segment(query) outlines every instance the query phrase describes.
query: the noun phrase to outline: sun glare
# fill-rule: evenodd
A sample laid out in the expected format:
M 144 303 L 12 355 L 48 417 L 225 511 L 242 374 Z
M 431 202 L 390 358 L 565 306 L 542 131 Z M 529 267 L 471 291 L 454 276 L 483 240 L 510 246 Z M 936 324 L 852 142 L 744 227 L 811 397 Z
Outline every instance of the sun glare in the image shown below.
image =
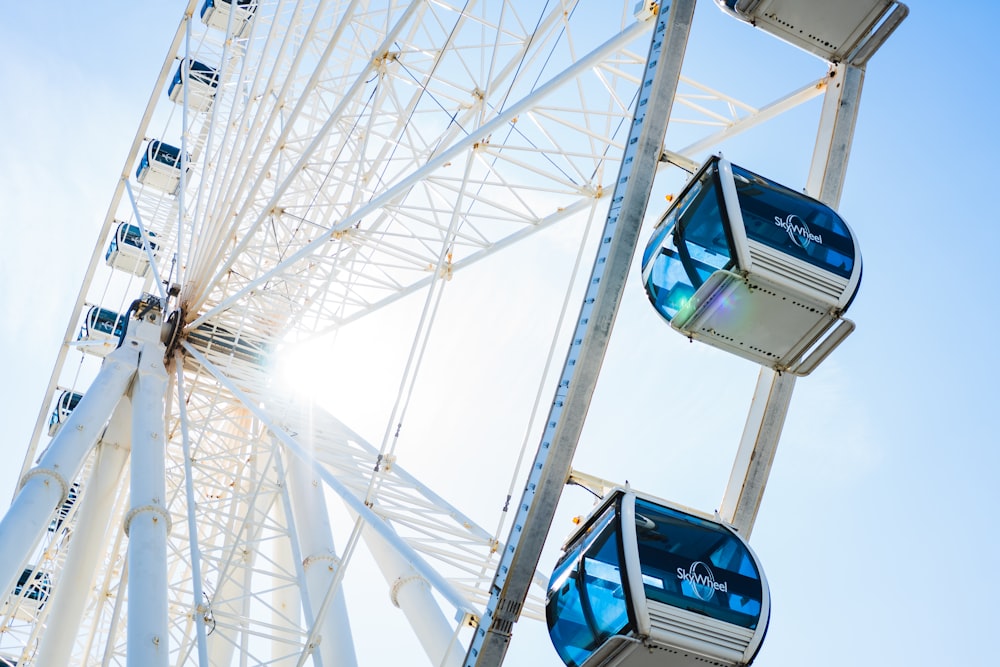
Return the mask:
M 284 347 L 277 356 L 274 367 L 275 377 L 279 388 L 300 396 L 313 398 L 324 393 L 329 388 L 333 363 L 328 354 L 323 354 L 323 349 L 329 346 L 320 341 L 313 341 L 308 343 L 291 344 Z

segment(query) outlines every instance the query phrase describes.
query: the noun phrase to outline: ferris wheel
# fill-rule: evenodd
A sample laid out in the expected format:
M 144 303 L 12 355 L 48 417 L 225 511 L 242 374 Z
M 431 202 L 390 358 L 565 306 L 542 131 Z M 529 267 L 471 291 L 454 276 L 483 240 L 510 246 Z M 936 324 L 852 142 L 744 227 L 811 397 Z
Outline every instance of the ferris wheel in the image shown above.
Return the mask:
M 368 665 L 373 645 L 397 642 L 395 628 L 409 625 L 415 665 L 485 665 L 502 663 L 515 621 L 545 621 L 550 564 L 538 562 L 561 488 L 568 478 L 603 493 L 613 485 L 569 469 L 647 206 L 653 223 L 664 211 L 649 205 L 651 188 L 694 197 L 685 182 L 716 182 L 720 192 L 756 175 L 710 154 L 722 145 L 816 99 L 819 108 L 806 191 L 829 206 L 839 199 L 865 63 L 906 13 L 898 2 L 858 2 L 852 20 L 811 41 L 788 29 L 788 6 L 818 3 L 717 2 L 736 17 L 812 53 L 815 72 L 754 105 L 682 70 L 696 3 L 518 2 L 263 0 L 190 0 L 185 8 L 115 188 L 26 453 L 18 492 L 0 527 L 0 571 L 6 575 L 0 665 Z M 512 415 L 534 447 L 496 443 L 484 433 L 466 433 L 461 457 L 439 459 L 429 430 L 417 441 L 403 427 L 419 394 L 437 394 L 450 411 L 508 409 L 455 369 L 451 385 L 426 383 L 429 344 L 448 325 L 447 300 L 464 275 L 503 261 L 505 254 L 555 232 L 577 245 L 532 298 L 549 298 L 562 314 L 583 303 L 578 320 L 555 319 L 530 342 L 547 360 L 530 416 Z M 795 321 L 804 331 L 780 353 L 741 354 L 762 365 L 756 426 L 748 425 L 720 513 L 749 537 L 796 374 L 806 374 L 853 329 L 840 316 L 858 287 L 858 269 L 832 267 L 839 290 L 822 323 Z M 680 316 L 667 270 L 651 268 L 643 277 L 659 312 L 690 338 L 739 349 L 738 335 L 709 319 L 713 301 L 699 289 L 738 289 L 698 279 L 680 284 L 701 310 Z M 506 278 L 491 273 L 460 317 L 488 318 Z M 499 501 L 490 512 L 445 487 L 460 475 Z M 801 249 L 820 233 L 798 231 L 790 216 L 781 230 Z M 367 330 L 367 346 L 349 338 L 352 327 L 373 320 L 384 323 Z M 381 403 L 363 416 L 350 392 Z M 321 367 L 319 384 L 303 380 L 303 366 Z M 774 302 L 814 295 L 788 287 Z M 363 388 L 376 374 L 390 378 L 368 394 Z M 752 290 L 778 283 L 759 275 Z

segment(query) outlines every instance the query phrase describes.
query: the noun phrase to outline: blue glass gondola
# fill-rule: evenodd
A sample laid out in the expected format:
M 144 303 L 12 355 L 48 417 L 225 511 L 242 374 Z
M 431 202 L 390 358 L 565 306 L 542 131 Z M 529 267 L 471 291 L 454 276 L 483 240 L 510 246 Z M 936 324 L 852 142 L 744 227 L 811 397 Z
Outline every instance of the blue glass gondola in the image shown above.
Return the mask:
M 147 145 L 136 171 L 136 178 L 142 184 L 173 194 L 177 193 L 181 178 L 181 149 L 157 140 L 151 140 Z
M 809 374 L 854 328 L 854 323 L 842 317 L 857 292 L 861 277 L 861 255 L 853 233 L 839 215 L 823 203 L 734 165 L 719 157 L 713 157 L 698 171 L 656 227 L 643 255 L 643 282 L 649 298 L 657 312 L 682 334 L 770 367 L 800 375 Z
M 136 225 L 124 222 L 118 222 L 105 256 L 106 263 L 111 267 L 131 273 L 139 277 L 144 277 L 149 269 L 149 259 L 146 249 L 146 245 L 143 241 L 140 228 Z M 147 230 L 150 248 L 155 258 L 158 250 L 158 245 L 155 240 L 156 234 Z
M 50 416 L 48 427 L 48 434 L 54 437 L 83 397 L 80 393 L 68 391 L 62 391 Z
M 255 12 L 258 0 L 230 0 L 206 0 L 202 6 L 200 15 L 203 22 L 208 26 L 215 29 L 226 31 L 230 23 L 230 15 L 232 12 L 232 27 L 233 35 L 237 37 L 244 37 L 248 31 L 250 22 Z
M 908 14 L 906 6 L 894 0 L 842 0 L 836 3 L 825 0 L 716 0 L 716 4 L 725 12 L 794 45 L 829 61 L 857 60 L 863 62 Z
M 219 74 L 216 69 L 194 59 L 183 59 L 178 66 L 168 91 L 168 98 L 177 103 L 183 103 L 185 89 L 187 89 L 187 100 L 189 108 L 200 111 L 206 111 L 210 108 L 215 96 L 219 82 Z M 185 70 L 187 70 L 186 85 L 185 84 Z
M 564 545 L 564 553 L 550 579 L 546 607 L 549 635 L 557 652 L 567 667 L 594 667 L 614 665 L 618 667 L 732 667 L 750 664 L 761 646 L 770 617 L 770 598 L 767 583 L 756 555 L 732 528 L 709 516 L 691 512 L 625 489 L 614 489 Z
M 91 306 L 88 310 L 76 340 L 87 344 L 82 347 L 87 352 L 100 356 L 105 356 L 115 349 L 124 335 L 126 324 L 125 317 L 114 311 L 95 306 Z

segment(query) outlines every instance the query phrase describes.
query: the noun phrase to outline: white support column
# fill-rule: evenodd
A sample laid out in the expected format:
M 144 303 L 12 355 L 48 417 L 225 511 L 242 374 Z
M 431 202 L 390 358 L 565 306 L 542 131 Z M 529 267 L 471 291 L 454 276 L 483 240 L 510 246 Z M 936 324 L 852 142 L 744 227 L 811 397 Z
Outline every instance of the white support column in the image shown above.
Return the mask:
M 40 536 L 47 528 L 50 515 L 67 497 L 70 485 L 80 472 L 87 456 L 116 406 L 126 391 L 135 372 L 138 358 L 138 346 L 126 344 L 111 353 L 105 361 L 99 373 L 67 421 L 42 455 L 39 463 L 22 478 L 21 487 L 0 526 L 0 594 L 11 589 L 20 573 L 23 565 Z
M 132 396 L 133 407 L 130 500 L 131 506 L 125 520 L 125 530 L 128 536 L 128 587 L 127 666 L 132 667 L 168 667 L 167 559 L 166 542 L 171 520 L 165 508 L 165 431 L 164 402 L 167 384 L 167 374 L 163 363 L 164 347 L 160 341 L 160 318 L 158 312 L 150 312 L 144 321 L 132 320 L 128 326 L 137 328 L 136 337 L 142 342 L 142 352 Z
M 393 604 L 402 611 L 422 646 L 432 665 L 443 667 L 459 667 L 465 654 L 465 648 L 457 639 L 454 625 L 450 624 L 433 597 L 430 585 L 405 559 L 374 531 L 366 527 L 361 535 L 390 587 L 390 594 Z
M 322 483 L 310 466 L 292 452 L 288 459 L 287 478 L 294 520 L 298 537 L 308 593 L 304 602 L 308 601 L 312 617 L 320 626 L 319 653 L 323 667 L 355 667 L 357 663 L 343 589 L 339 586 L 326 612 L 319 608 L 334 580 L 340 561 L 336 554 Z
M 83 496 L 76 517 L 73 536 L 60 578 L 64 585 L 55 587 L 50 601 L 51 611 L 46 621 L 46 640 L 39 647 L 37 664 L 55 667 L 69 667 L 73 648 L 87 599 L 92 587 L 99 560 L 105 557 L 110 516 L 130 447 L 131 405 L 128 398 L 122 397 L 98 445 L 96 465 L 90 479 L 83 481 Z
M 786 417 L 795 383 L 795 376 L 788 373 L 780 374 L 762 367 L 739 448 L 719 512 L 721 517 L 749 539 L 761 502 Z M 807 192 L 835 209 L 839 204 L 854 132 L 864 74 L 864 67 L 840 64 L 832 67 L 826 90 L 813 157 L 807 184 Z

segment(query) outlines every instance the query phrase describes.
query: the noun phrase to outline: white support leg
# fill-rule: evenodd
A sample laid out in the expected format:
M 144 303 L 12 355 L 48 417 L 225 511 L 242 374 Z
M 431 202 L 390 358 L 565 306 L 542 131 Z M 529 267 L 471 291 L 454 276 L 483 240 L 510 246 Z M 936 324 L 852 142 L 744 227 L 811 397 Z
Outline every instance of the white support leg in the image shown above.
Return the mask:
M 83 482 L 83 497 L 76 515 L 74 530 L 65 564 L 60 575 L 61 581 L 72 584 L 55 587 L 50 601 L 51 611 L 46 621 L 46 641 L 40 645 L 36 664 L 57 667 L 68 667 L 82 617 L 100 559 L 104 557 L 107 541 L 110 516 L 115 500 L 119 482 L 127 459 L 130 446 L 131 406 L 128 398 L 122 397 L 98 445 L 97 459 L 91 478 Z
M 130 327 L 139 327 L 138 336 L 143 341 L 143 350 L 132 395 L 133 408 L 131 470 L 131 507 L 125 521 L 125 529 L 128 536 L 128 588 L 127 667 L 168 667 L 167 555 L 166 542 L 171 520 L 165 508 L 165 431 L 164 402 L 167 384 L 167 374 L 163 362 L 164 347 L 159 340 L 159 317 L 152 322 L 131 321 Z
M 465 654 L 465 648 L 457 639 L 454 625 L 449 623 L 434 598 L 429 584 L 405 559 L 375 532 L 366 527 L 362 535 L 373 557 L 390 587 L 391 600 L 404 614 L 429 659 L 430 664 L 442 667 L 459 667 Z
M 357 664 L 343 590 L 340 586 L 325 613 L 319 608 L 333 582 L 340 562 L 336 555 L 322 482 L 310 466 L 293 453 L 289 458 L 287 476 L 293 514 L 299 541 L 312 617 L 320 626 L 319 654 L 324 667 L 355 667 Z
M 138 359 L 138 345 L 125 345 L 110 354 L 90 387 L 59 432 L 42 455 L 39 463 L 22 478 L 21 487 L 0 526 L 0 593 L 11 589 L 22 570 L 23 565 L 40 536 L 47 528 L 51 513 L 67 496 L 70 485 L 80 472 L 87 456 L 116 406 L 126 391 L 135 372 Z

